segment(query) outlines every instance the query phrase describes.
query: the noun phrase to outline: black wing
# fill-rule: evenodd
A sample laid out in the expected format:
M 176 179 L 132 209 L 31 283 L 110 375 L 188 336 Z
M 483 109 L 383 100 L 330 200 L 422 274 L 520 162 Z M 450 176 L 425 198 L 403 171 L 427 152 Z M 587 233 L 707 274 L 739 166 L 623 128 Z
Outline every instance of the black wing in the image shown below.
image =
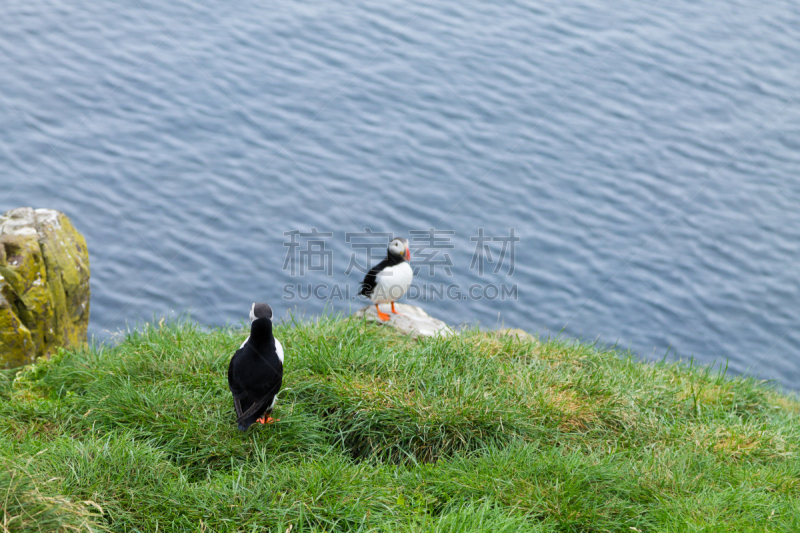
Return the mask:
M 390 262 L 387 256 L 387 258 L 380 262 L 369 271 L 362 282 L 360 292 L 359 290 L 359 295 L 363 295 L 368 297 L 372 295 L 376 285 L 376 277 L 379 272 L 389 265 Z
M 252 406 L 252 401 L 248 400 L 248 395 L 244 385 L 237 377 L 242 372 L 239 368 L 241 361 L 244 357 L 244 348 L 240 348 L 235 353 L 229 364 L 228 373 L 228 380 L 229 388 L 232 394 L 234 402 L 234 406 L 237 418 L 240 416 Z
M 227 374 L 228 380 L 229 388 L 235 397 L 239 391 L 239 387 L 235 379 L 235 374 L 234 369 L 236 365 L 237 361 L 242 355 L 243 349 L 241 348 L 235 352 L 230 362 L 229 361 L 228 376 Z

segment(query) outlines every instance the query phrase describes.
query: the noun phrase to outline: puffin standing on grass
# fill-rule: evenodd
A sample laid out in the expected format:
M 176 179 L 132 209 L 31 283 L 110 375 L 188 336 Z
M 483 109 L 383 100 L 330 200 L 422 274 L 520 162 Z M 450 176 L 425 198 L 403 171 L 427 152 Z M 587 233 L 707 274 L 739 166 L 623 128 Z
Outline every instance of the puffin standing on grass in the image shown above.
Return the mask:
M 382 321 L 390 321 L 390 315 L 381 311 L 379 307 L 379 303 L 391 303 L 391 311 L 395 314 L 400 314 L 395 310 L 394 303 L 404 295 L 410 286 L 413 278 L 413 272 L 408 262 L 410 258 L 410 252 L 407 239 L 398 236 L 390 242 L 386 258 L 370 270 L 362 282 L 359 294 L 366 296 L 375 303 L 378 316 Z
M 250 310 L 251 330 L 250 335 L 236 352 L 230 362 L 228 372 L 228 382 L 234 401 L 239 431 L 246 431 L 254 422 L 271 423 L 275 421 L 270 415 L 274 406 L 276 397 L 282 384 L 284 355 L 281 343 L 273 337 L 272 328 L 273 311 L 266 303 L 254 303 Z

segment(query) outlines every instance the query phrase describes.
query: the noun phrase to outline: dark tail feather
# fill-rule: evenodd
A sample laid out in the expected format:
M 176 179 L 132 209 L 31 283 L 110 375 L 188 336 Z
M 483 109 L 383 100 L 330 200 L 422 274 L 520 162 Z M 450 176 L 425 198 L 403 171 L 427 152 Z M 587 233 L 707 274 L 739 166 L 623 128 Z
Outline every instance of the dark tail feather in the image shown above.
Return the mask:
M 250 416 L 242 421 L 238 421 L 238 427 L 240 431 L 245 431 L 253 424 L 259 419 L 263 416 L 269 415 L 273 410 L 268 408 L 263 411 L 259 413 L 255 413 Z
M 255 402 L 246 410 L 238 416 L 237 421 L 238 426 L 241 431 L 245 431 L 251 425 L 268 409 L 269 405 L 280 390 L 281 382 L 278 382 L 268 393 L 257 402 Z
M 237 417 L 238 427 L 239 431 L 243 432 L 247 430 L 249 426 L 253 422 L 245 423 L 243 421 L 239 421 L 244 413 L 252 407 L 253 403 L 249 398 L 245 397 L 240 399 L 234 399 L 234 405 Z
M 240 399 L 234 398 L 234 406 L 237 418 L 237 419 L 241 417 L 243 413 L 249 410 L 252 406 L 253 402 L 246 396 Z

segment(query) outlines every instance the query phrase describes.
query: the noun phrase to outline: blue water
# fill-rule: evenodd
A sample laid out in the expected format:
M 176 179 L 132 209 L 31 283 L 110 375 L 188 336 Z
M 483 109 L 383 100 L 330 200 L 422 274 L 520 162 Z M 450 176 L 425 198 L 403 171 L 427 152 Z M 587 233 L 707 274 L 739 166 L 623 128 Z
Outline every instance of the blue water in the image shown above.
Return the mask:
M 459 0 L 423 1 L 225 2 L 31 0 L 0 3 L 0 211 L 20 206 L 56 208 L 67 213 L 89 242 L 92 271 L 91 333 L 100 341 L 142 320 L 188 311 L 195 320 L 210 325 L 239 322 L 254 299 L 271 302 L 281 316 L 291 309 L 309 316 L 323 312 L 326 301 L 286 297 L 285 285 L 327 286 L 321 297 L 348 285 L 353 298 L 361 273 L 344 274 L 355 250 L 359 264 L 367 259 L 345 236 L 369 228 L 408 237 L 411 230 L 446 230 L 437 249 L 414 248 L 420 286 L 517 286 L 517 299 L 437 298 L 417 303 L 447 322 L 520 327 L 536 332 L 618 344 L 645 358 L 678 357 L 729 364 L 732 373 L 748 372 L 800 390 L 800 6 L 796 2 L 588 0 L 490 3 Z M 320 240 L 330 255 L 311 254 L 323 268 L 292 276 L 288 231 L 333 232 Z M 488 237 L 518 236 L 512 272 L 508 252 L 499 271 L 470 269 L 480 227 Z M 357 309 L 364 303 L 336 297 L 326 303 L 333 310 Z M 502 241 L 489 242 L 497 264 Z M 432 276 L 423 256 L 437 265 Z

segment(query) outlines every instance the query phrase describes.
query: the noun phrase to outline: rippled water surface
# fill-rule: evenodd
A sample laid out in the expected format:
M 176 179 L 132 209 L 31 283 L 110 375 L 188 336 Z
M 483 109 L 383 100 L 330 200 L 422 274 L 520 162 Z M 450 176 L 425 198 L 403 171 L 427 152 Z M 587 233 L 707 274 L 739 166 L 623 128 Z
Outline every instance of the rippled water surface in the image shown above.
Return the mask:
M 92 259 L 92 333 L 99 339 L 136 322 L 187 309 L 195 320 L 211 325 L 242 320 L 254 299 L 270 301 L 281 315 L 295 307 L 310 315 L 324 311 L 325 301 L 285 299 L 285 284 L 350 287 L 352 294 L 361 276 L 356 269 L 345 275 L 353 250 L 345 235 L 368 228 L 409 237 L 410 230 L 448 230 L 441 243 L 453 248 L 416 249 L 413 264 L 451 262 L 451 272 L 423 267 L 416 279 L 422 285 L 517 284 L 518 300 L 439 299 L 422 305 L 450 323 L 498 324 L 622 345 L 643 357 L 692 356 L 704 363 L 729 360 L 733 372 L 750 372 L 800 389 L 800 8 L 796 2 L 587 0 L 530 2 L 416 1 L 224 2 L 34 0 L 0 3 L 0 210 L 23 206 L 60 208 L 87 237 Z M 285 231 L 333 232 L 322 240 L 330 254 L 331 276 L 316 270 L 292 276 Z M 470 269 L 480 227 L 486 236 L 518 235 L 512 275 L 507 253 L 501 271 Z M 335 298 L 327 305 L 341 311 L 364 305 Z M 489 242 L 496 264 L 502 242 Z

